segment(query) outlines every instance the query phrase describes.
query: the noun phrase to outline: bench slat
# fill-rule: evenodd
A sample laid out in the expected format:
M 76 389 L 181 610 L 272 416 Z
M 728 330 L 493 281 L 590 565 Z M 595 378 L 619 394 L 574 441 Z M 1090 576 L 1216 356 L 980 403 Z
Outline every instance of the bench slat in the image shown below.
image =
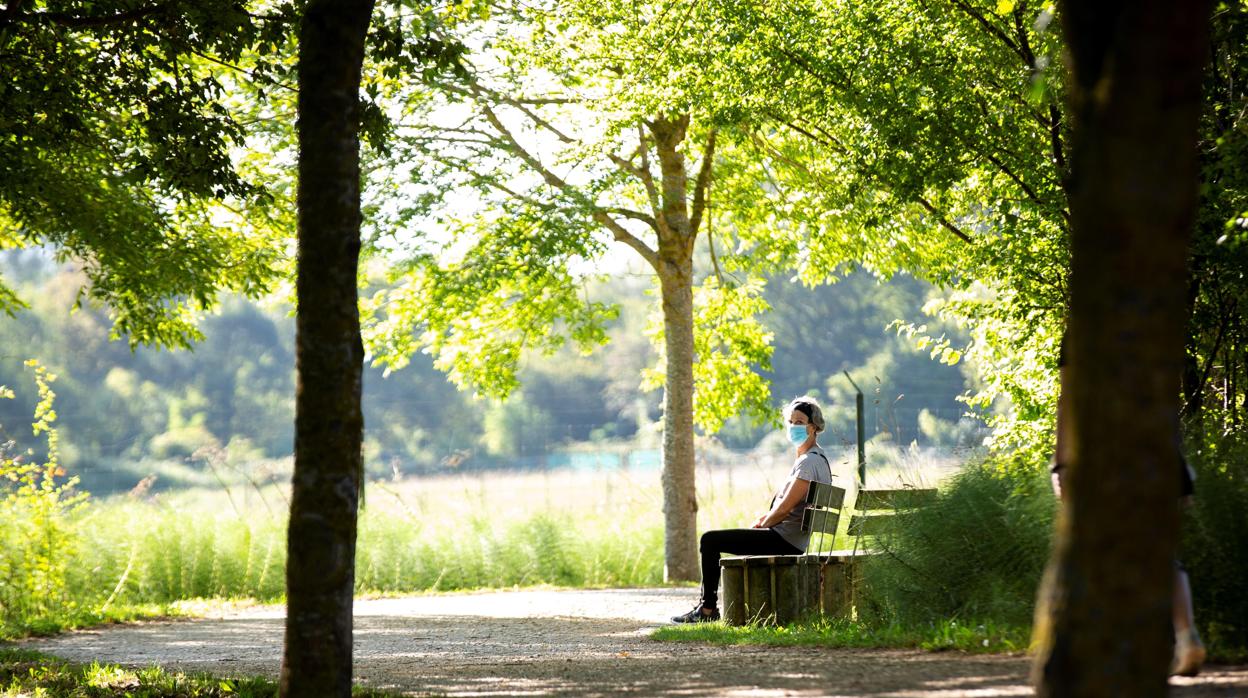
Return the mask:
M 937 491 L 933 489 L 864 489 L 858 493 L 848 527 L 849 535 L 860 538 L 885 535 L 895 530 L 896 515 L 927 505 L 936 499 Z
M 861 512 L 880 509 L 885 510 L 896 510 L 917 508 L 931 503 L 936 497 L 937 491 L 933 489 L 876 489 L 872 490 L 864 489 L 859 492 L 854 507 L 856 511 Z
M 849 519 L 848 534 L 854 537 L 873 537 L 887 534 L 892 532 L 896 517 L 889 515 L 879 516 L 860 515 L 856 514 Z
M 839 509 L 843 504 L 846 493 L 846 489 L 835 485 L 811 481 L 806 496 L 806 504 L 823 508 Z
M 803 513 L 802 532 L 821 533 L 827 535 L 834 535 L 840 519 L 840 512 L 836 510 L 810 507 Z

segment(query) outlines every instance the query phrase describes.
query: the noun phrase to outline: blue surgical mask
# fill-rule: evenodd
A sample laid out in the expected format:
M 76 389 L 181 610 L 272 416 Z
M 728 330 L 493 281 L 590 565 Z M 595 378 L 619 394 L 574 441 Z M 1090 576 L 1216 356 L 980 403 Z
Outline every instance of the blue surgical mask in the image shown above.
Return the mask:
M 788 440 L 795 446 L 799 446 L 805 442 L 808 436 L 807 425 L 789 425 L 787 431 Z

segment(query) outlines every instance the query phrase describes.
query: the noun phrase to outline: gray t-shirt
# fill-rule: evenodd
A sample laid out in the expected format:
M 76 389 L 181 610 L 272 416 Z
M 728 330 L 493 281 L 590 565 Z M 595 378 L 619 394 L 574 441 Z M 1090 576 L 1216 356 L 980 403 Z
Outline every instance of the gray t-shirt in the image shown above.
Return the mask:
M 830 464 L 822 448 L 816 445 L 796 460 L 783 488 L 777 495 L 777 501 L 781 501 L 787 493 L 789 488 L 796 479 L 831 484 L 832 480 Z M 771 528 L 779 534 L 788 542 L 804 552 L 809 542 L 810 533 L 801 531 L 806 502 L 802 501 L 797 504 L 784 520 Z

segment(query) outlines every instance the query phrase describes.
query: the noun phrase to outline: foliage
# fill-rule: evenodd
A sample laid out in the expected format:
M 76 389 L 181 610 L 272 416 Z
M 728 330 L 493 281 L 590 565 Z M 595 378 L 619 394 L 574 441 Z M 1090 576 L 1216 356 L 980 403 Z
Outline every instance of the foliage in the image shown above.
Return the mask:
M 585 281 L 595 267 L 626 249 L 644 261 L 661 292 L 663 313 L 671 314 L 674 300 L 707 275 L 687 272 L 700 231 L 711 229 L 714 215 L 707 196 L 716 159 L 717 126 L 690 109 L 678 80 L 661 69 L 676 57 L 696 54 L 696 40 L 666 41 L 645 18 L 664 19 L 668 6 L 664 1 L 633 5 L 579 2 L 489 3 L 488 19 L 459 22 L 454 29 L 471 49 L 460 57 L 462 70 L 418 90 L 397 90 L 392 96 L 410 116 L 397 129 L 391 171 L 419 173 L 414 204 L 405 205 L 403 250 L 408 259 L 365 307 L 372 315 L 365 335 L 377 361 L 399 368 L 414 351 L 429 350 L 457 384 L 491 396 L 505 396 L 518 386 L 515 369 L 523 352 L 550 354 L 568 343 L 586 354 L 606 341 L 604 327 L 616 310 L 587 292 Z M 769 395 L 757 372 L 765 367 L 769 335 L 746 313 L 765 309 L 756 302 L 725 303 L 729 290 L 739 302 L 757 294 L 757 283 L 734 284 L 718 278 L 714 287 L 704 284 L 698 298 L 700 316 L 712 324 L 697 342 L 696 415 L 699 426 L 712 432 L 734 413 L 768 413 Z M 648 374 L 649 385 L 666 379 L 661 369 Z
M 278 694 L 277 682 L 257 677 L 235 677 L 225 678 L 201 673 L 189 674 L 168 671 L 158 667 L 139 669 L 124 668 L 117 665 L 76 665 L 51 656 L 22 650 L 0 649 L 0 686 L 4 696 L 19 696 L 34 695 L 49 698 L 250 698 L 275 698 Z M 362 698 L 385 698 L 393 693 L 356 687 L 351 694 Z
M 751 132 L 749 157 L 720 183 L 736 192 L 755 192 L 756 206 L 740 208 L 743 254 L 798 266 L 808 281 L 834 280 L 856 265 L 887 277 L 902 270 L 941 285 L 950 299 L 932 310 L 946 323 L 965 328 L 970 342 L 929 334 L 920 324 L 906 326 L 921 344 L 935 339 L 945 360 L 968 359 L 978 376 L 973 405 L 1013 410 L 994 417 L 999 448 L 1041 448 L 1050 431 L 1036 410 L 1052 401 L 1053 368 L 1047 359 L 1064 309 L 1066 256 L 1065 147 L 1061 73 L 1046 67 L 1060 55 L 1056 34 L 1048 30 L 1053 8 L 1032 3 L 922 2 L 898 0 L 882 3 L 788 3 L 754 6 L 721 4 L 721 19 L 731 28 L 715 52 L 733 65 L 709 103 L 734 112 L 766 114 L 766 125 Z M 788 238 L 752 239 L 758 218 L 792 231 Z
M 688 92 L 697 104 L 722 118 L 755 123 L 749 139 L 736 145 L 750 151 L 719 172 L 720 196 L 754 202 L 725 212 L 743 238 L 740 252 L 782 266 L 796 263 L 807 280 L 836 279 L 844 269 L 860 266 L 886 276 L 902 270 L 941 285 L 945 299 L 929 308 L 935 316 L 966 329 L 969 341 L 954 341 L 917 323 L 901 326 L 921 344 L 954 351 L 973 367 L 979 381 L 968 396 L 971 407 L 988 410 L 995 433 L 991 444 L 999 454 L 1022 448 L 1037 457 L 1051 441 L 1055 379 L 1053 363 L 1066 303 L 1068 208 L 1066 198 L 1068 123 L 1063 72 L 1057 68 L 1062 49 L 1052 3 L 889 0 L 883 3 L 797 2 L 770 4 L 709 3 L 691 14 L 713 13 L 721 27 L 704 46 L 700 64 L 718 67 Z M 1213 59 L 1205 82 L 1201 142 L 1202 197 L 1191 257 L 1188 361 L 1183 382 L 1189 415 L 1215 403 L 1234 408 L 1217 413 L 1237 424 L 1245 394 L 1243 266 L 1246 200 L 1243 180 L 1245 51 L 1246 3 L 1218 2 L 1213 13 Z M 755 240 L 756 220 L 789 233 Z
M 776 412 L 771 407 L 770 384 L 758 371 L 770 371 L 774 335 L 762 319 L 771 308 L 763 296 L 765 282 L 761 279 L 750 279 L 740 284 L 710 276 L 694 291 L 694 350 L 700 359 L 694 366 L 695 381 L 694 420 L 706 433 L 717 433 L 730 416 L 769 425 L 776 421 Z M 664 345 L 663 318 L 657 313 L 651 317 L 647 333 L 661 353 L 655 367 L 643 370 L 641 386 L 647 390 L 659 389 L 664 383 Z
M 0 317 L 0 355 L 38 354 L 59 376 L 62 464 L 94 493 L 129 489 L 149 475 L 158 474 L 155 490 L 214 482 L 201 446 L 220 446 L 229 457 L 215 466 L 250 471 L 260 481 L 285 475 L 279 460 L 291 454 L 293 414 L 293 323 L 288 305 L 230 297 L 199 324 L 206 337 L 191 353 L 128 349 L 123 343 L 108 341 L 109 321 L 102 312 L 88 308 L 68 313 L 79 278 L 29 251 L 4 255 L 4 270 L 24 282 L 15 288 L 32 301 L 30 309 L 12 318 Z M 473 400 L 446 381 L 427 354 L 415 353 L 405 371 L 367 370 L 365 379 L 366 455 L 372 475 L 440 471 L 461 467 L 530 467 L 577 443 L 595 441 L 644 447 L 658 415 L 658 398 L 639 389 L 641 369 L 656 362 L 643 331 L 654 301 L 643 293 L 644 282 L 627 277 L 591 286 L 591 292 L 622 310 L 607 330 L 613 341 L 587 357 L 568 347 L 548 358 L 528 356 L 517 369 L 525 387 L 502 404 Z M 741 281 L 731 292 L 715 285 L 715 303 L 700 307 L 699 341 L 728 343 L 733 338 L 771 334 L 776 359 L 766 377 L 778 395 L 814 394 L 824 401 L 832 439 L 853 439 L 853 397 L 841 371 L 848 369 L 868 392 L 868 436 L 887 428 L 900 446 L 928 442 L 916 427 L 924 408 L 951 425 L 965 410 L 953 398 L 966 387 L 963 368 L 938 365 L 883 329 L 893 318 L 914 316 L 930 287 L 904 275 L 883 284 L 861 272 L 834 284 L 808 288 L 772 276 L 760 293 Z M 733 449 L 753 448 L 774 429 L 775 410 L 754 418 L 744 409 L 721 430 L 720 439 Z M 0 401 L 0 424 L 17 423 L 34 409 L 33 399 L 21 394 L 13 401 Z M 769 309 L 748 321 L 725 301 L 743 297 Z M 0 384 L 22 380 L 16 365 L 0 362 Z M 762 325 L 733 334 L 715 332 L 720 326 L 758 321 Z M 721 389 L 715 400 L 731 400 L 743 388 Z M 703 366 L 738 359 L 725 352 Z
M 1242 661 L 1248 657 L 1248 602 L 1243 592 L 1243 580 L 1248 577 L 1248 434 L 1240 431 L 1229 434 L 1210 434 L 1203 443 L 1189 437 L 1187 442 L 1189 459 L 1197 473 L 1196 490 L 1192 505 L 1185 512 L 1179 557 L 1188 571 L 1192 589 L 1195 619 L 1207 643 L 1217 655 L 1227 660 Z M 1218 415 L 1209 415 L 1214 423 L 1222 420 Z
M 0 560 L 0 627 L 21 626 L 40 618 L 72 611 L 77 603 L 71 592 L 70 581 L 77 552 L 78 532 L 74 514 L 85 502 L 86 494 L 74 492 L 75 478 L 61 479 L 65 473 L 59 462 L 58 431 L 53 425 L 57 417 L 54 407 L 55 394 L 50 387 L 56 377 L 32 359 L 26 365 L 32 369 L 39 396 L 32 426 L 35 435 L 46 434 L 47 450 L 42 463 L 35 461 L 33 450 L 22 454 L 10 454 L 11 440 L 0 447 Z
M 902 528 L 886 540 L 883 553 L 865 560 L 861 613 L 884 621 L 913 625 L 936 617 L 963 621 L 988 618 L 1013 627 L 1027 626 L 1031 620 L 1037 586 L 1047 560 L 1056 504 L 1047 479 L 1032 471 L 1022 474 L 1001 473 L 990 461 L 966 467 L 949 482 L 935 502 L 905 516 Z
M 1248 156 L 1248 96 L 1242 88 L 1248 78 L 1248 53 L 1243 48 L 1248 40 L 1248 2 L 1219 2 L 1213 14 L 1211 60 L 1203 87 L 1204 106 L 1200 132 L 1201 194 L 1191 247 L 1188 300 L 1191 315 L 1187 330 L 1187 359 L 1184 376 L 1185 415 L 1219 430 L 1241 428 L 1248 416 L 1248 362 L 1243 360 L 1248 343 L 1248 287 L 1243 282 L 1243 270 L 1248 263 L 1248 184 L 1242 164 Z M 1208 408 L 1208 416 L 1199 414 Z
M 0 88 L 0 248 L 52 245 L 63 259 L 79 260 L 89 281 L 81 295 L 109 306 L 115 336 L 128 336 L 131 342 L 183 347 L 200 336 L 193 324 L 197 313 L 213 305 L 217 291 L 227 289 L 255 296 L 268 290 L 280 252 L 266 229 L 264 211 L 270 199 L 263 187 L 244 179 L 236 170 L 232 151 L 245 146 L 245 129 L 225 105 L 226 85 L 219 70 L 250 54 L 251 79 L 272 81 L 280 63 L 263 59 L 284 42 L 295 9 L 291 3 L 256 9 L 243 2 L 191 2 L 151 5 L 134 2 L 100 5 L 40 0 L 11 5 L 0 19 L 0 55 L 7 67 Z M 6 288 L 7 310 L 18 301 Z M 247 208 L 250 215 L 229 215 Z

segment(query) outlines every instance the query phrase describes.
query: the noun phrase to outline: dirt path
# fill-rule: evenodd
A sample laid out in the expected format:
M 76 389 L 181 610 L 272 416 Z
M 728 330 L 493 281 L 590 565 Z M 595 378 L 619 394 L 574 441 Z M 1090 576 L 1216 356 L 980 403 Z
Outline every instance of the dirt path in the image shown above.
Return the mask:
M 358 681 L 415 695 L 482 696 L 548 695 L 559 696 L 868 696 L 884 698 L 932 698 L 1016 696 L 1032 695 L 1026 682 L 1027 658 L 1016 656 L 987 656 L 890 650 L 734 647 L 660 643 L 647 638 L 650 631 L 693 602 L 693 590 L 650 589 L 581 591 L 521 591 L 356 601 L 355 664 Z M 283 609 L 264 606 L 205 619 L 115 626 L 25 642 L 24 646 L 71 659 L 207 671 L 222 675 L 257 674 L 275 676 L 280 665 Z M 1175 679 L 1172 695 L 1187 698 L 1248 695 L 1248 667 L 1212 667 L 1198 679 Z

